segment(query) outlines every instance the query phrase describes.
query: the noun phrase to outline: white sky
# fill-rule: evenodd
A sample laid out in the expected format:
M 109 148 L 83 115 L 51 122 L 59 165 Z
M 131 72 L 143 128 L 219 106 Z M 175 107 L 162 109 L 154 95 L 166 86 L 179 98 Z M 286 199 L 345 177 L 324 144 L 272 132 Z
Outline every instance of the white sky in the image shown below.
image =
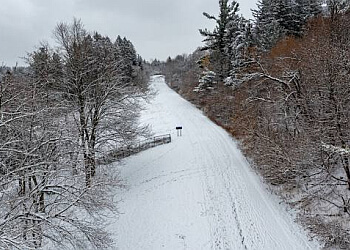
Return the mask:
M 137 51 L 144 59 L 148 60 L 156 58 L 164 60 L 169 56 L 173 57 L 180 54 L 193 52 L 201 44 L 202 38 L 198 31 L 199 27 L 213 29 L 214 23 L 203 16 L 203 12 L 216 15 L 218 11 L 218 0 L 115 0 L 0 0 L 0 64 L 12 66 L 18 61 L 20 65 L 24 64 L 21 57 L 34 50 L 41 41 L 48 41 L 51 45 L 55 44 L 53 39 L 52 32 L 58 22 L 71 22 L 73 17 L 80 18 L 84 24 L 86 29 L 90 31 L 97 31 L 103 35 L 107 35 L 113 40 L 119 35 L 127 37 L 135 46 Z M 251 18 L 251 9 L 255 9 L 257 0 L 238 0 L 242 14 L 247 18 Z

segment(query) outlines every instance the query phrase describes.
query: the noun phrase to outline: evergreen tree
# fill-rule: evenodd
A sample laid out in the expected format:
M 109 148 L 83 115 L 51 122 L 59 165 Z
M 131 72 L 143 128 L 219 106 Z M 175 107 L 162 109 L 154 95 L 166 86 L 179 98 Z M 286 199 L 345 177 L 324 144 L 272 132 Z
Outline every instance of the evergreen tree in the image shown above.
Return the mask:
M 253 46 L 254 43 L 252 33 L 252 23 L 242 17 L 238 21 L 236 30 L 230 41 L 228 41 L 231 50 L 229 54 L 231 62 L 231 68 L 229 77 L 225 79 L 225 85 L 230 86 L 235 86 L 239 85 L 242 81 L 242 73 L 249 64 L 251 60 L 251 56 L 249 53 L 249 48 Z
M 260 49 L 264 50 L 269 50 L 281 37 L 285 35 L 285 31 L 279 21 L 277 15 L 281 6 L 278 5 L 279 0 L 260 0 L 257 5 L 258 9 L 253 11 L 253 15 L 255 18 L 255 35 L 256 43 Z
M 134 46 L 128 39 L 118 36 L 115 42 L 116 47 L 117 47 L 119 52 L 118 55 L 121 65 L 120 64 L 121 68 L 122 69 L 120 73 L 124 75 L 125 82 L 126 81 L 131 81 L 135 76 L 134 71 L 134 67 L 137 66 L 137 65 L 140 60 L 138 60 L 138 56 L 134 47 Z
M 219 0 L 220 12 L 218 17 L 215 17 L 205 12 L 202 14 L 206 17 L 215 21 L 216 22 L 216 26 L 212 32 L 206 29 L 199 29 L 201 35 L 205 37 L 204 41 L 207 45 L 202 50 L 209 50 L 211 54 L 211 62 L 212 68 L 219 76 L 220 80 L 225 79 L 229 74 L 231 66 L 231 62 L 229 54 L 231 49 L 228 45 L 232 35 L 234 35 L 237 27 L 234 25 L 240 17 L 237 14 L 239 8 L 239 4 L 235 1 L 230 2 L 229 0 Z
M 317 0 L 260 0 L 257 5 L 258 9 L 253 11 L 253 15 L 255 18 L 255 29 L 256 43 L 261 50 L 266 51 L 270 49 L 284 36 L 291 36 L 300 37 L 302 36 L 304 27 L 308 19 L 321 13 L 321 3 Z
M 321 1 L 319 0 L 295 0 L 295 2 L 298 8 L 299 13 L 301 13 L 301 14 L 305 20 L 318 15 L 322 13 L 322 8 Z

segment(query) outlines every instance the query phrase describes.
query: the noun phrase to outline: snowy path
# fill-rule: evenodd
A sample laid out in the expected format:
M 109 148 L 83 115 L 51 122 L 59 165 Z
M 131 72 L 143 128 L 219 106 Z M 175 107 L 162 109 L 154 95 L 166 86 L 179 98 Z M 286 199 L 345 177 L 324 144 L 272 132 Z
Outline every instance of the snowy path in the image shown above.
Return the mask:
M 119 249 L 125 250 L 188 249 L 269 249 L 318 249 L 317 244 L 308 241 L 305 235 L 278 203 L 276 199 L 267 192 L 257 176 L 253 173 L 232 138 L 222 129 L 210 121 L 198 110 L 166 86 L 163 77 L 157 75 L 151 79 L 158 94 L 143 114 L 143 122 L 151 124 L 155 134 L 171 133 L 173 138 L 172 143 L 148 150 L 125 160 L 124 166 L 120 167 L 122 178 L 127 182 L 128 188 L 119 194 L 123 200 L 120 204 L 120 218 L 111 224 L 110 231 L 116 234 L 116 241 Z M 178 124 L 183 126 L 183 136 L 177 138 L 175 128 Z

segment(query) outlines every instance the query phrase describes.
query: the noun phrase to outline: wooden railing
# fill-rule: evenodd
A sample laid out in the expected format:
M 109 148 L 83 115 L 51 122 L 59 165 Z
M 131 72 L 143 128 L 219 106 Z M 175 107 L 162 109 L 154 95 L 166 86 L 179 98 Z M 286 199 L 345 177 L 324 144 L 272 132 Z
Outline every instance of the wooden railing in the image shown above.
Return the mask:
M 154 147 L 161 145 L 166 144 L 171 142 L 171 137 L 170 133 L 165 135 L 160 135 L 149 138 L 146 139 L 138 142 L 133 145 L 131 145 L 124 147 L 119 148 L 96 160 L 97 165 L 103 164 L 101 165 L 109 164 L 117 160 L 119 160 L 135 154 L 148 149 Z

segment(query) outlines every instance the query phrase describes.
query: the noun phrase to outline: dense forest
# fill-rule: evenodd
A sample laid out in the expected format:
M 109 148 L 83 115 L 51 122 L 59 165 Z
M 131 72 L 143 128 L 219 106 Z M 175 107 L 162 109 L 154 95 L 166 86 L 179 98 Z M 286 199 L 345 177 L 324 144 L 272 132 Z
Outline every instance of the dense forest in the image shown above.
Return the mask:
M 263 177 L 273 191 L 298 211 L 298 220 L 309 232 L 311 238 L 315 237 L 324 242 L 326 248 L 350 249 L 350 151 L 349 147 L 350 139 L 350 35 L 349 27 L 350 19 L 349 2 L 338 0 L 321 1 L 313 0 L 260 0 L 253 12 L 254 20 L 248 20 L 239 14 L 239 4 L 235 1 L 219 0 L 220 13 L 217 17 L 203 12 L 205 17 L 216 23 L 214 30 L 200 29 L 204 45 L 189 55 L 180 55 L 162 62 L 156 60 L 152 62 L 153 67 L 165 74 L 168 85 L 192 102 L 217 124 L 223 127 L 239 140 L 242 149 L 251 163 Z
M 106 168 L 98 165 L 98 160 L 122 145 L 128 145 L 145 130 L 138 125 L 140 101 L 147 97 L 148 87 L 148 75 L 144 67 L 142 58 L 138 56 L 133 45 L 128 39 L 118 36 L 114 42 L 96 32 L 88 32 L 80 21 L 75 19 L 71 24 L 61 23 L 56 26 L 54 33 L 57 43 L 53 48 L 48 44 L 39 44 L 38 49 L 27 55 L 28 67 L 0 67 L 0 249 L 35 249 L 43 246 L 57 248 L 101 249 L 110 246 L 112 239 L 104 226 L 109 214 L 117 214 L 116 203 L 109 191 L 120 184 L 120 179 Z

